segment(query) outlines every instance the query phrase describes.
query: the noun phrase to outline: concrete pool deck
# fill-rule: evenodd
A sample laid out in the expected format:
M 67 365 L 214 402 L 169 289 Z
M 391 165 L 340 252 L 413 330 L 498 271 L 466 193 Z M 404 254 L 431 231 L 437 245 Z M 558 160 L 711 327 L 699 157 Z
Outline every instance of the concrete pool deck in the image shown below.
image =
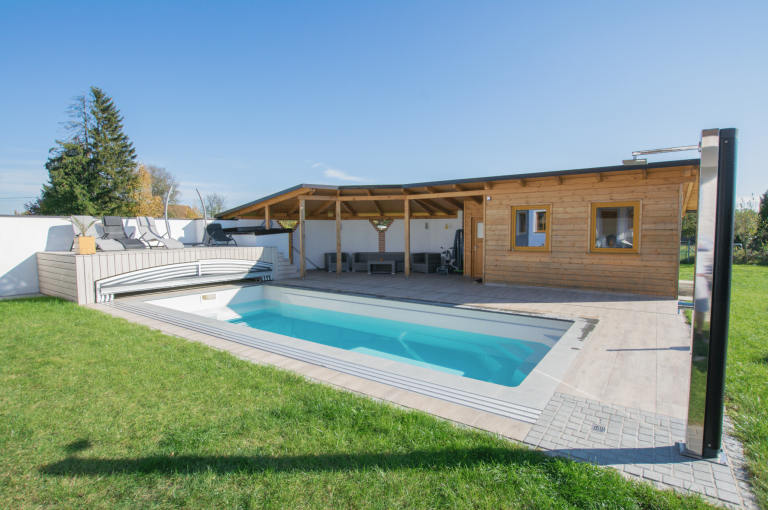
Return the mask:
M 677 301 L 653 296 L 534 287 L 476 284 L 476 279 L 456 275 L 442 276 L 415 273 L 408 279 L 401 273 L 394 275 L 369 275 L 361 273 L 342 273 L 341 277 L 320 271 L 307 271 L 307 278 L 282 280 L 279 284 L 329 291 L 372 295 L 379 297 L 425 301 L 503 310 L 528 314 L 543 314 L 598 319 L 597 324 L 565 377 L 561 380 L 558 392 L 601 402 L 682 419 L 686 419 L 690 364 L 690 336 L 682 314 L 678 314 Z
M 408 280 L 402 275 L 370 275 L 362 273 L 344 273 L 340 276 L 320 271 L 307 271 L 307 279 L 282 279 L 278 285 L 332 292 L 465 306 L 524 314 L 598 319 L 595 326 L 536 424 L 517 421 L 249 347 L 104 305 L 89 306 L 165 332 L 206 344 L 254 362 L 274 365 L 303 374 L 308 378 L 498 434 L 547 450 L 551 453 L 614 467 L 626 475 L 680 490 L 697 492 L 731 505 L 751 507 L 752 497 L 738 444 L 726 436 L 730 465 L 723 466 L 680 456 L 675 443 L 683 440 L 690 369 L 690 335 L 682 314 L 678 314 L 677 301 L 651 296 L 520 286 L 481 285 L 470 277 L 412 274 Z M 593 430 L 594 425 L 605 427 L 602 432 Z

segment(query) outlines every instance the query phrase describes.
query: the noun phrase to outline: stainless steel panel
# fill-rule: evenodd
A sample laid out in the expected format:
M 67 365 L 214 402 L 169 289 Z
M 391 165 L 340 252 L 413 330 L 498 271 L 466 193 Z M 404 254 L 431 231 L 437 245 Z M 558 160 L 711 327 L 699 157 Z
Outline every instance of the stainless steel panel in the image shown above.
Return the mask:
M 716 221 L 718 168 L 719 160 L 719 128 L 702 131 L 701 152 L 701 162 L 699 174 L 699 188 L 697 246 L 695 266 L 693 322 L 692 333 L 692 353 L 686 446 L 687 453 L 701 456 L 704 452 L 704 426 L 707 389 L 707 372 L 709 363 L 710 323 L 712 304 L 712 291 Z

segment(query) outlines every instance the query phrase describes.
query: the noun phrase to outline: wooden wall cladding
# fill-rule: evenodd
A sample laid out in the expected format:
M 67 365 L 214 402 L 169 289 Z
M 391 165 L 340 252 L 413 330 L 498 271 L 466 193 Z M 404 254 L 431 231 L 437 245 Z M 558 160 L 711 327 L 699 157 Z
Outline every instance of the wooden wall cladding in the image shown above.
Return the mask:
M 485 240 L 485 283 L 542 286 L 657 295 L 676 299 L 678 286 L 680 223 L 685 197 L 698 195 L 697 167 L 675 167 L 650 172 L 645 178 L 619 173 L 602 175 L 598 180 L 593 176 L 582 176 L 529 180 L 523 186 L 513 183 L 498 183 L 494 185 L 490 201 L 486 203 Z M 590 254 L 591 202 L 614 202 L 641 201 L 639 254 Z M 551 252 L 532 252 L 510 251 L 511 206 L 543 204 L 552 204 L 551 225 Z M 465 231 L 468 235 L 472 217 L 482 216 L 482 206 L 468 200 L 465 204 Z M 471 251 L 465 248 L 465 267 L 471 267 Z

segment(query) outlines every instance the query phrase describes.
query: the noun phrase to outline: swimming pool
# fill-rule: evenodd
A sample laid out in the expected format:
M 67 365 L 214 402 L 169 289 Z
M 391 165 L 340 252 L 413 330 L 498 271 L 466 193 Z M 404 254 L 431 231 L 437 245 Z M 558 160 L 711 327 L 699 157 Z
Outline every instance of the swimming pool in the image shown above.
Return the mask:
M 117 300 L 108 306 L 228 342 L 221 347 L 237 353 L 241 348 L 231 346 L 238 344 L 258 351 L 243 350 L 254 359 L 291 368 L 293 360 L 332 371 L 299 369 L 319 379 L 344 386 L 349 379 L 336 379 L 344 375 L 366 380 L 527 423 L 534 423 L 576 358 L 595 322 L 590 319 L 517 313 L 470 306 L 387 299 L 355 294 L 317 291 L 284 285 L 271 284 L 246 286 L 223 285 L 209 290 L 175 291 L 158 295 Z
M 505 386 L 518 386 L 551 348 L 541 343 L 424 325 L 284 303 L 268 299 L 229 307 L 230 311 L 238 316 L 228 322 L 333 347 Z M 552 329 L 551 336 L 559 338 L 564 332 Z

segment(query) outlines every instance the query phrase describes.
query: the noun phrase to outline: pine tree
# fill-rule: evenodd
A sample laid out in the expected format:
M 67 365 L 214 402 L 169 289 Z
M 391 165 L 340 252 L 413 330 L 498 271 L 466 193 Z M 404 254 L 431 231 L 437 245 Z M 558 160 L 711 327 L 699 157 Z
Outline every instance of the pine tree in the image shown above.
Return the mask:
M 49 173 L 49 182 L 44 185 L 40 198 L 25 205 L 26 210 L 33 214 L 64 215 L 80 214 L 91 215 L 129 215 L 134 208 L 135 190 L 138 185 L 135 150 L 122 129 L 122 119 L 112 100 L 98 88 L 92 87 L 88 98 L 84 95 L 75 97 L 67 112 L 71 120 L 62 123 L 69 135 L 65 140 L 56 140 L 57 146 L 51 149 L 49 159 L 45 166 Z
M 91 113 L 93 120 L 89 133 L 92 152 L 91 164 L 98 175 L 98 185 L 94 198 L 97 206 L 104 214 L 121 216 L 131 214 L 134 208 L 135 189 L 138 185 L 136 170 L 136 154 L 132 144 L 123 132 L 123 120 L 111 97 L 107 96 L 101 89 L 91 86 Z

